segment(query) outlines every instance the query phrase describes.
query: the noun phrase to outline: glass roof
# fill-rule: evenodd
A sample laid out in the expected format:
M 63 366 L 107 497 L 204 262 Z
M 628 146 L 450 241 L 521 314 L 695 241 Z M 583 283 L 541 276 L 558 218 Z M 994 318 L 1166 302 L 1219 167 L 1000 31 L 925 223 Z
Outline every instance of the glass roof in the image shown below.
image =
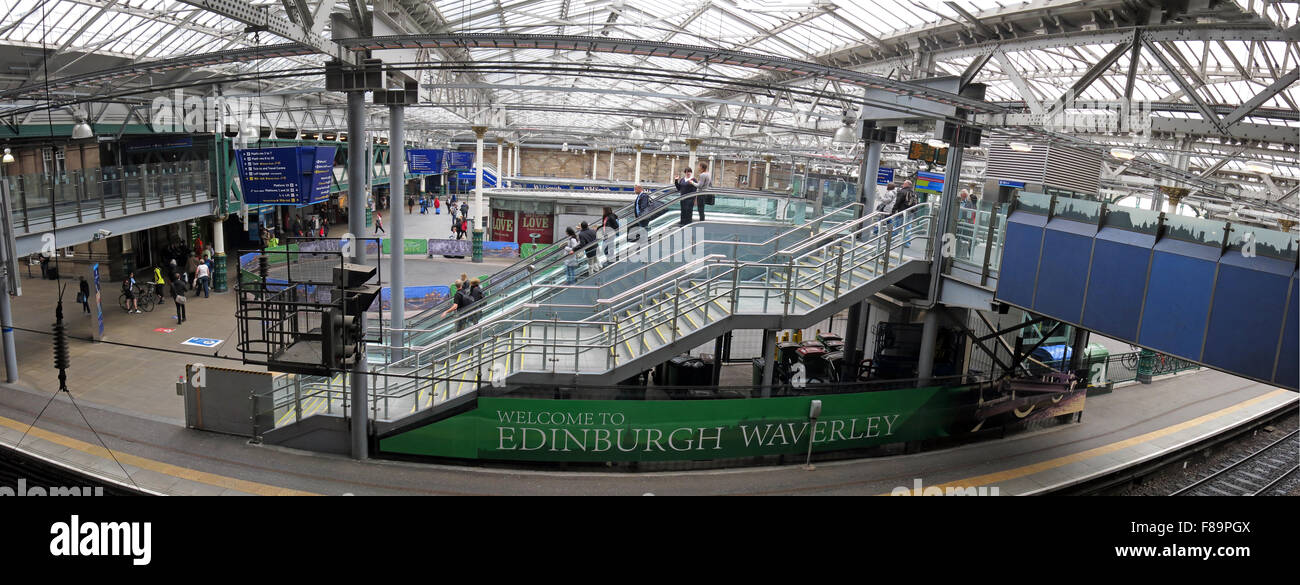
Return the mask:
M 367 0 L 407 33 L 493 33 L 583 36 L 683 44 L 817 62 L 900 79 L 962 74 L 980 64 L 972 80 L 987 85 L 986 99 L 1016 109 L 1053 103 L 1125 40 L 1111 36 L 1096 41 L 1016 43 L 1040 35 L 1121 27 L 1106 23 L 1138 4 L 1121 0 L 956 0 Z M 829 137 L 862 89 L 813 78 L 793 78 L 747 67 L 622 53 L 475 47 L 465 52 L 427 51 L 430 62 L 469 61 L 477 71 L 422 71 L 420 80 L 431 93 L 445 87 L 443 108 L 419 108 L 410 119 L 434 125 L 463 125 L 476 110 L 495 104 L 505 106 L 512 127 L 568 127 L 619 134 L 637 117 L 653 122 L 661 138 L 679 139 L 688 122 L 700 124 L 706 134 L 743 141 L 830 145 Z M 0 0 L 0 90 L 30 85 L 48 76 L 55 79 L 126 64 L 286 43 L 269 32 L 250 34 L 243 23 L 176 0 Z M 1199 120 L 1203 107 L 1231 109 L 1248 102 L 1300 64 L 1296 41 L 1221 40 L 1158 40 L 1140 50 L 1135 68 L 1127 49 L 1074 99 L 1108 102 L 1124 98 L 1129 70 L 1135 71 L 1132 98 L 1163 105 L 1157 116 Z M 257 84 L 239 83 L 239 90 L 300 95 L 319 90 L 323 83 L 317 69 L 324 55 L 245 60 L 176 73 L 173 79 L 256 73 L 283 75 Z M 1284 29 L 1300 24 L 1300 3 L 1233 0 L 1202 9 L 1183 23 L 1194 25 L 1244 21 Z M 1266 99 L 1243 123 L 1296 128 L 1300 98 L 1294 83 Z M 1238 145 L 1205 138 L 1188 147 L 1191 166 L 1209 166 Z M 992 32 L 1010 41 L 1003 54 L 982 64 L 980 46 Z M 1276 177 L 1298 178 L 1293 158 L 1264 150 L 1258 157 L 1275 161 Z M 254 0 L 247 2 L 287 21 L 286 1 Z M 345 16 L 351 13 L 345 0 L 328 0 L 327 10 Z M 339 96 L 318 92 L 321 107 L 338 107 Z M 917 53 L 933 52 L 932 63 L 919 70 Z M 1096 142 L 1124 144 L 1123 137 L 1089 136 Z M 145 76 L 133 83 L 157 83 L 163 76 Z M 1173 162 L 1172 149 L 1150 156 Z M 1186 83 L 1179 83 L 1164 62 L 1170 62 Z M 324 38 L 333 36 L 329 25 L 319 28 Z M 305 2 L 315 12 L 317 0 Z

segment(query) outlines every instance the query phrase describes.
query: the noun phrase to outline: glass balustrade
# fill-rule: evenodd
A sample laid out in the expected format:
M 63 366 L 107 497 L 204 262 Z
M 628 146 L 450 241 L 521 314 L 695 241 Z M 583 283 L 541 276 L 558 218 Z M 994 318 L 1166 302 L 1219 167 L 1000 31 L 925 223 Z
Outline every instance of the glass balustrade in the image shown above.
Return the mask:
M 33 174 L 6 176 L 15 227 L 22 231 L 45 229 L 52 220 L 62 223 L 77 223 L 206 200 L 213 195 L 208 187 L 211 177 L 207 161 L 184 161 L 179 162 L 83 169 L 69 171 L 57 175 Z

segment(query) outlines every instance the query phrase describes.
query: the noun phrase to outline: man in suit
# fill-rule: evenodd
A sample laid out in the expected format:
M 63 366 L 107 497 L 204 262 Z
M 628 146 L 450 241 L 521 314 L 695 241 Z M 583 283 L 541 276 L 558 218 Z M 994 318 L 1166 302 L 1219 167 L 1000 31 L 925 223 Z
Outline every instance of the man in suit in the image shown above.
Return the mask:
M 692 220 L 692 213 L 696 198 L 688 196 L 697 190 L 697 185 L 691 176 L 691 169 L 686 168 L 682 174 L 674 180 L 674 184 L 679 193 L 683 196 L 680 201 L 680 225 L 688 225 Z

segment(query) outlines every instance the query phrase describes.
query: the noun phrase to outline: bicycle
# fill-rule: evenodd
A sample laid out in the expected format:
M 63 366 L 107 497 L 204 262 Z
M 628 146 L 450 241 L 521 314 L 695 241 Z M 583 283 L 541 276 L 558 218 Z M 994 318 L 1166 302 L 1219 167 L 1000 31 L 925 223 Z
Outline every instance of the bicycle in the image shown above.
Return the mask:
M 133 289 L 136 300 L 138 309 L 147 312 L 151 312 L 156 304 L 161 304 L 162 300 L 156 293 L 153 284 L 147 284 L 137 283 Z M 127 295 L 123 292 L 119 297 L 119 306 L 125 311 L 129 311 Z

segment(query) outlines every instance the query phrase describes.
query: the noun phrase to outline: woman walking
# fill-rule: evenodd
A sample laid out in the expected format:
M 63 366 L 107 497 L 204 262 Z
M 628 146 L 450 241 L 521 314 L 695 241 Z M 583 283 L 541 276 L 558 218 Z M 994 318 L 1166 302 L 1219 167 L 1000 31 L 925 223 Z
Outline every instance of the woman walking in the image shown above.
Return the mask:
M 177 318 L 177 325 L 183 323 L 186 319 L 186 298 L 187 286 L 179 273 L 174 273 L 172 278 L 171 287 L 171 293 L 176 306 Z

